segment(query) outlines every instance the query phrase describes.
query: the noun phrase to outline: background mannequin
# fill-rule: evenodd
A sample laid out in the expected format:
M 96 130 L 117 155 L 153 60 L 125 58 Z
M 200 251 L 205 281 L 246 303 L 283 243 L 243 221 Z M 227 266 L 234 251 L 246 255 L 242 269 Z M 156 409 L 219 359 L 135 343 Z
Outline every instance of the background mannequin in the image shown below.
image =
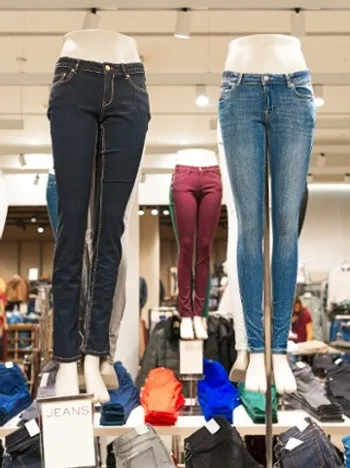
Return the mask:
M 6 181 L 4 176 L 1 170 L 0 171 L 0 199 L 1 203 L 0 210 L 0 240 L 2 237 L 5 226 L 8 209 L 8 201 L 7 192 Z
M 179 296 L 179 311 L 182 318 L 180 334 L 183 339 L 208 339 L 203 318 L 203 308 L 207 291 L 208 282 L 210 275 L 210 252 L 220 214 L 222 191 L 221 179 L 216 154 L 211 151 L 199 149 L 189 149 L 178 152 L 175 170 L 172 180 L 171 191 L 171 202 L 174 206 L 176 231 L 179 249 L 178 274 Z M 196 260 L 194 286 L 195 296 L 193 305 L 192 300 L 193 265 L 192 267 L 194 245 L 196 245 Z
M 242 38 L 231 42 L 225 68 L 219 106 L 220 121 L 232 190 L 235 196 L 239 225 L 239 244 L 238 252 L 240 287 L 250 351 L 250 361 L 246 377 L 247 390 L 266 392 L 266 380 L 262 316 L 263 260 L 261 248 L 263 229 L 263 207 L 265 159 L 268 137 L 269 145 L 269 162 L 271 167 L 273 230 L 274 245 L 272 263 L 272 273 L 274 297 L 273 340 L 273 364 L 275 383 L 279 393 L 296 391 L 296 383 L 288 363 L 286 351 L 292 306 L 296 283 L 298 218 L 309 165 L 315 120 L 315 110 L 310 79 L 298 38 L 276 35 L 259 35 Z M 293 140 L 290 132 L 293 127 Z
M 92 143 L 98 140 L 100 158 L 97 172 L 103 183 L 103 189 L 98 206 L 99 212 L 99 224 L 95 239 L 96 244 L 85 324 L 85 330 L 82 350 L 85 354 L 84 371 L 87 392 L 94 394 L 94 401 L 109 401 L 109 395 L 100 373 L 100 360 L 108 355 L 108 326 L 113 305 L 112 283 L 116 284 L 117 273 L 120 262 L 121 246 L 120 242 L 125 211 L 138 171 L 149 120 L 149 105 L 143 69 L 135 40 L 112 31 L 94 30 L 83 30 L 67 34 L 56 69 L 48 113 L 50 119 L 56 177 L 62 217 L 57 241 L 53 282 L 55 309 L 55 358 L 60 364 L 56 382 L 56 395 L 78 394 L 77 361 L 80 357 L 77 337 L 75 301 L 80 287 L 76 282 L 75 271 L 79 272 L 81 230 L 83 226 L 80 221 L 87 214 L 90 189 L 89 168 L 96 150 Z M 68 151 L 75 154 L 76 162 L 86 166 L 77 168 L 77 174 L 85 179 L 74 185 L 72 177 L 63 170 L 67 153 L 62 132 L 69 134 L 67 139 L 75 143 Z M 80 99 L 86 108 L 87 100 L 93 109 L 88 116 L 77 103 Z M 69 258 L 68 248 L 74 249 L 75 263 L 70 267 L 65 259 Z M 63 285 L 68 274 L 75 278 L 68 291 Z M 73 207 L 72 200 L 78 198 L 73 194 L 78 190 L 83 190 L 83 194 L 79 196 L 80 204 Z M 77 208 L 76 223 L 67 222 Z M 71 328 L 67 330 L 64 324 L 71 314 Z M 70 125 L 67 121 L 74 111 L 76 115 Z M 120 99 L 127 115 L 121 113 Z M 71 92 L 75 93 L 74 103 L 70 101 Z M 118 102 L 113 91 L 118 87 Z M 113 157 L 118 150 L 119 160 Z M 78 234 L 67 232 L 79 229 Z M 67 102 L 68 113 L 62 102 Z M 67 293 L 72 294 L 72 300 L 68 298 Z

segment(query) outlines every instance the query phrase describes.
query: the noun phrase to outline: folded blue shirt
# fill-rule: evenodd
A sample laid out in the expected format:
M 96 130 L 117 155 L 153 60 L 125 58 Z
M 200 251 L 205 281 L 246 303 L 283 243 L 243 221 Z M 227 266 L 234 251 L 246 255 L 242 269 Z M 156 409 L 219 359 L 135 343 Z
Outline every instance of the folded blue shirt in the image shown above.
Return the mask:
M 28 389 L 28 385 L 22 372 L 17 364 L 13 364 L 13 367 L 8 368 L 5 364 L 0 364 L 0 427 L 11 419 L 25 409 L 32 403 L 32 399 Z
M 204 360 L 204 379 L 198 382 L 198 399 L 204 416 L 207 421 L 215 417 L 220 416 L 225 417 L 229 423 L 233 424 L 233 412 L 235 408 L 241 404 L 238 389 L 229 381 L 227 372 L 220 362 Z

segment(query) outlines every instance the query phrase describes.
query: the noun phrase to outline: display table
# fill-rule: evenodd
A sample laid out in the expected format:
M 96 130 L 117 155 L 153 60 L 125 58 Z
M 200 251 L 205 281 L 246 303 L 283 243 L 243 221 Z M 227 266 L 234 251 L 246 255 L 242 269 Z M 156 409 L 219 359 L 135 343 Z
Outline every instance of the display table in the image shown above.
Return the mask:
M 119 436 L 133 428 L 138 426 L 144 422 L 144 413 L 142 407 L 137 407 L 131 414 L 125 426 L 103 426 L 99 425 L 100 415 L 97 411 L 95 414 L 94 435 L 100 437 L 115 437 Z M 203 416 L 180 416 L 176 425 L 155 427 L 158 434 L 162 436 L 179 436 L 188 437 L 205 424 L 205 420 Z M 242 405 L 234 411 L 234 424 L 241 436 L 254 435 L 265 435 L 265 424 L 254 424 Z M 273 431 L 274 435 L 279 434 L 294 426 L 299 422 L 306 417 L 311 417 L 305 412 L 298 409 L 293 411 L 278 411 L 278 418 L 279 422 L 273 425 Z M 316 423 L 329 435 L 342 437 L 350 434 L 350 419 L 345 417 L 344 423 L 321 423 L 315 419 Z M 10 421 L 4 426 L 0 428 L 0 438 L 4 438 L 8 434 L 16 430 L 19 420 L 18 416 Z

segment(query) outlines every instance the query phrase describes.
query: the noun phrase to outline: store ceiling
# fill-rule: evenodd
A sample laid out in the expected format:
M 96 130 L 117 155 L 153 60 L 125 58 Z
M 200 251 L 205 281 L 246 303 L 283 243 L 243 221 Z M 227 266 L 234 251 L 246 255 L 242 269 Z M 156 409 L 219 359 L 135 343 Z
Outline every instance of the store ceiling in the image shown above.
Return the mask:
M 115 30 L 132 36 L 136 39 L 145 64 L 151 101 L 152 113 L 147 149 L 148 172 L 157 171 L 161 165 L 159 155 L 166 157 L 180 149 L 193 146 L 216 149 L 217 100 L 220 84 L 220 78 L 229 42 L 232 38 L 248 34 L 271 33 L 291 34 L 301 17 L 296 18 L 292 2 L 288 0 L 275 1 L 189 0 L 185 3 L 168 0 L 127 0 L 123 1 L 101 0 L 90 1 L 78 0 L 0 0 L 0 59 L 2 66 L 0 77 L 0 168 L 7 172 L 27 171 L 36 172 L 47 171 L 51 164 L 50 134 L 46 113 L 49 90 L 54 64 L 60 52 L 63 35 L 70 30 L 81 29 L 87 12 L 92 7 L 97 7 L 100 18 L 99 28 Z M 307 9 L 302 13 L 306 34 L 301 37 L 303 50 L 315 85 L 323 85 L 324 106 L 318 109 L 316 137 L 311 170 L 315 179 L 322 181 L 343 181 L 345 174 L 350 172 L 350 0 L 298 1 L 298 7 Z M 189 40 L 174 39 L 174 34 L 178 8 L 192 8 L 191 36 Z M 203 110 L 195 105 L 197 84 L 206 84 L 211 104 Z M 21 170 L 18 154 L 35 155 L 27 158 L 27 165 Z

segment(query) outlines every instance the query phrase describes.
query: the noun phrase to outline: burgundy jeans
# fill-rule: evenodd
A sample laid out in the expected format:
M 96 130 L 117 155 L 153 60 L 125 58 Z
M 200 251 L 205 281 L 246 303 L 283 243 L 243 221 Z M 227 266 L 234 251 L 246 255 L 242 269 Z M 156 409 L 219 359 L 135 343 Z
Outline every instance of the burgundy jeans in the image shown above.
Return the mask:
M 178 270 L 179 306 L 179 312 L 182 317 L 202 316 L 210 269 L 210 253 L 220 214 L 222 194 L 222 185 L 220 171 L 218 166 L 202 167 L 203 168 L 189 166 L 177 165 L 172 180 L 172 195 L 175 211 L 179 247 Z M 192 279 L 193 275 L 193 258 L 195 239 L 196 241 L 195 277 L 194 282 L 195 300 L 193 305 Z

